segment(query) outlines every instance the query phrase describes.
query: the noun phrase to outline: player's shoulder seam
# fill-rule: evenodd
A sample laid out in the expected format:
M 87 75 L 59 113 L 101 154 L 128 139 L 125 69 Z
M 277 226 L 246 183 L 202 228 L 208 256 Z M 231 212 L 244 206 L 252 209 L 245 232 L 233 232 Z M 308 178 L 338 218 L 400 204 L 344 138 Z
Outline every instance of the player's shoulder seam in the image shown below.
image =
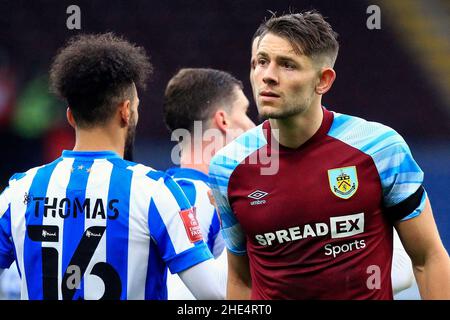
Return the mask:
M 152 171 L 157 171 L 151 167 L 139 163 L 129 162 L 124 162 L 125 166 L 126 169 L 132 171 L 135 175 L 140 176 L 144 176 L 148 174 L 148 173 Z
M 133 178 L 135 179 L 139 179 L 143 181 L 145 181 L 145 183 L 150 183 L 152 184 L 166 181 L 166 180 L 171 177 L 164 172 L 142 164 L 130 162 L 128 162 L 128 166 L 125 168 L 133 172 Z
M 197 187 L 201 185 L 203 186 L 203 185 L 207 186 L 207 183 L 202 180 L 185 178 L 178 178 L 172 177 L 172 178 L 176 183 L 181 184 L 187 184 L 191 185 L 195 187 Z
M 400 134 L 392 128 L 379 122 L 369 121 L 359 117 L 336 113 L 335 114 L 335 119 L 329 131 L 328 135 L 360 150 L 364 152 L 378 150 L 376 147 L 385 145 L 388 146 L 403 144 L 404 141 Z
M 264 146 L 267 142 L 264 136 L 262 129 L 263 124 L 261 124 L 245 132 L 229 143 L 217 152 L 214 156 L 211 161 L 212 164 L 216 164 L 221 162 L 221 159 L 226 158 L 234 160 L 238 162 L 242 161 L 241 157 L 245 158 L 245 157 Z M 239 159 L 237 160 L 234 158 L 239 154 Z
M 42 165 L 31 168 L 24 172 L 21 172 L 15 173 L 10 177 L 9 181 L 9 185 L 12 186 L 17 183 L 19 183 L 27 176 L 31 174 L 33 174 L 37 171 L 42 168 L 44 168 L 52 164 L 53 162 L 51 163 Z
M 339 127 L 349 128 L 347 127 L 351 126 L 358 127 L 363 127 L 379 129 L 381 133 L 388 131 L 396 131 L 388 126 L 378 122 L 374 121 L 370 121 L 360 117 L 356 116 L 338 113 L 334 111 L 334 118 L 332 126 L 330 131 Z

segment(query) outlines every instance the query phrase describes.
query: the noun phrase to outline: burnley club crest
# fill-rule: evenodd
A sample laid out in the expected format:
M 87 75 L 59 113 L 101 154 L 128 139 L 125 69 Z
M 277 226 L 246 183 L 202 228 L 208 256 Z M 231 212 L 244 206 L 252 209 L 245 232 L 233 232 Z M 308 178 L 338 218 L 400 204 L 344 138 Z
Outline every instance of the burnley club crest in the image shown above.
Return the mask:
M 328 175 L 330 188 L 334 195 L 343 199 L 348 199 L 353 196 L 358 188 L 358 183 L 356 167 L 355 166 L 346 167 L 333 169 L 328 170 Z

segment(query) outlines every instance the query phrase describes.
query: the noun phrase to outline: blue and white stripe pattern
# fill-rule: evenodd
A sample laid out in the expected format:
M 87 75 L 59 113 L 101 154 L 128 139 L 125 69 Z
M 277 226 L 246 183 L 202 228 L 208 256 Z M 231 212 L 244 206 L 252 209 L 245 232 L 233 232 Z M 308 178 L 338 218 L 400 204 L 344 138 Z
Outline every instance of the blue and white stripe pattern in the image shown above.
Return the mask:
M 334 113 L 334 121 L 329 131 L 328 135 L 337 139 L 355 148 L 368 155 L 373 159 L 381 181 L 384 203 L 385 207 L 391 207 L 403 201 L 416 192 L 423 182 L 424 174 L 412 156 L 409 147 L 401 136 L 394 130 L 384 125 L 374 122 L 370 122 L 357 117 L 336 113 Z M 424 208 L 426 196 L 426 192 L 424 192 L 419 206 L 402 220 L 410 219 L 420 214 Z
M 179 213 L 191 207 L 180 187 L 166 174 L 122 159 L 111 151 L 91 152 L 64 151 L 62 156 L 50 164 L 32 169 L 23 174 L 16 174 L 10 180 L 9 186 L 0 196 L 0 268 L 8 268 L 16 258 L 21 278 L 21 299 L 39 299 L 48 298 L 61 299 L 97 299 L 108 296 L 123 299 L 167 299 L 166 276 L 166 265 L 174 274 L 213 257 L 203 241 L 191 242 Z M 58 231 L 53 241 L 47 240 L 46 225 Z M 42 235 L 31 236 L 29 226 L 42 227 Z M 80 281 L 70 286 L 69 281 L 76 281 L 77 267 Z M 83 247 L 83 241 L 90 244 L 95 242 L 95 247 Z M 82 261 L 80 265 L 73 265 L 73 261 Z M 53 280 L 47 276 L 54 270 Z M 92 251 L 86 255 L 86 248 Z
M 167 174 L 173 178 L 176 183 L 180 186 L 190 202 L 196 209 L 197 219 L 200 225 L 203 238 L 214 257 L 217 258 L 223 252 L 225 245 L 220 232 L 220 222 L 214 206 L 210 202 L 208 195 L 210 189 L 208 176 L 202 172 L 193 169 L 173 167 L 166 171 Z
M 250 155 L 267 144 L 267 141 L 263 133 L 263 126 L 262 124 L 246 132 L 220 150 L 211 160 L 209 169 L 210 183 L 211 188 L 218 207 L 219 212 L 222 223 L 222 232 L 227 248 L 236 255 L 242 255 L 246 253 L 246 242 L 245 235 L 230 206 L 228 199 L 228 185 L 231 175 L 238 165 Z

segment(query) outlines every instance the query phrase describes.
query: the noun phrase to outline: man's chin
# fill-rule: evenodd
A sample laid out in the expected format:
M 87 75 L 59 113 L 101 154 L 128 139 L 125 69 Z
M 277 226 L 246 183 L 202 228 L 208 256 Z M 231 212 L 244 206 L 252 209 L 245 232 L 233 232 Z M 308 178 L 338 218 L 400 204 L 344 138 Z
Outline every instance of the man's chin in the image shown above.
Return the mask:
M 306 108 L 299 107 L 293 108 L 288 108 L 286 107 L 282 109 L 280 107 L 270 106 L 265 105 L 259 108 L 259 116 L 263 119 L 286 119 L 295 116 L 304 112 L 305 112 Z
M 259 116 L 264 119 L 279 119 L 284 117 L 283 111 L 273 106 L 262 106 L 259 110 Z

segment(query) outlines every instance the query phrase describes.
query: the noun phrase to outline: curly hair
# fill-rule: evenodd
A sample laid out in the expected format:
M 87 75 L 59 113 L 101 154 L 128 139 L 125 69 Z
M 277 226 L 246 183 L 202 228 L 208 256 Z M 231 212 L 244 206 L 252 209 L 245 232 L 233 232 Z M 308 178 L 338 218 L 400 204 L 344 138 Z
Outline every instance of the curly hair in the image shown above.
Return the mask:
M 79 127 L 90 127 L 106 123 L 113 116 L 116 105 L 124 100 L 133 98 L 133 83 L 139 88 L 145 89 L 147 77 L 152 73 L 152 66 L 144 49 L 133 44 L 111 33 L 94 35 L 80 35 L 72 37 L 63 48 L 61 48 L 55 57 L 50 70 L 50 89 L 58 96 L 67 102 Z
M 173 76 L 166 87 L 163 105 L 164 121 L 171 132 L 180 128 L 191 131 L 195 121 L 202 121 L 207 120 L 218 107 L 217 104 L 222 102 L 225 107 L 230 106 L 236 97 L 234 87 L 243 88 L 243 83 L 227 72 L 208 68 L 186 68 L 179 70 L 177 74 Z

